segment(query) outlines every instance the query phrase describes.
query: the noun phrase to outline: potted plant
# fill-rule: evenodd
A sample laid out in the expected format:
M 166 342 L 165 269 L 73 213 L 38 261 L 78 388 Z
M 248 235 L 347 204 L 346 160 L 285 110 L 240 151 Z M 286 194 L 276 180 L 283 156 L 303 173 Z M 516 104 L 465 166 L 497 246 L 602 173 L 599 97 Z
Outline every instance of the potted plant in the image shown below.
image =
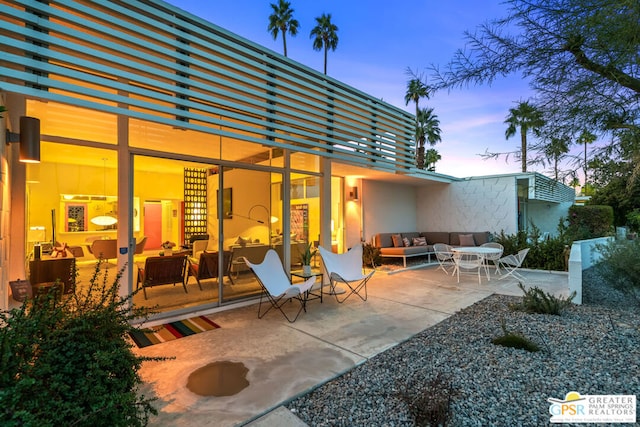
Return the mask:
M 307 275 L 311 275 L 311 261 L 317 252 L 317 250 L 313 247 L 312 243 L 306 243 L 305 246 L 304 251 L 300 251 L 300 259 L 303 266 L 303 274 Z

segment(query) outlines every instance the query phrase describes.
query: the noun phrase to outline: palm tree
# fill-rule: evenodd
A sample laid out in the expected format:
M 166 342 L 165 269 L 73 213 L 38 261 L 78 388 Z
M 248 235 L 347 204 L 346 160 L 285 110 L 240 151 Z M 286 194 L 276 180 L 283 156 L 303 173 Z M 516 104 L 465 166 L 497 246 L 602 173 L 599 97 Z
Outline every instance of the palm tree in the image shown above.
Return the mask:
M 424 108 L 418 110 L 416 117 L 416 125 L 415 136 L 417 144 L 417 167 L 420 169 L 424 169 L 425 163 L 425 142 L 429 142 L 429 145 L 434 146 L 437 142 L 441 141 L 441 130 L 439 126 L 439 120 L 435 114 L 433 114 L 433 108 Z
M 552 137 L 550 144 L 546 146 L 544 152 L 548 159 L 553 160 L 554 164 L 554 168 L 555 180 L 558 181 L 558 177 L 559 173 L 558 166 L 559 161 L 569 150 L 568 143 L 568 139 L 565 137 Z
M 426 150 L 425 157 L 425 162 L 427 166 L 427 170 L 433 172 L 435 171 L 435 163 L 440 160 L 441 160 L 441 156 L 436 149 L 432 148 Z
M 587 145 L 594 142 L 596 140 L 596 136 L 587 130 L 583 130 L 581 134 L 579 135 L 577 140 L 579 144 L 584 144 L 584 183 L 586 187 L 587 181 L 588 160 L 587 153 Z
M 520 128 L 521 140 L 521 152 L 522 172 L 526 172 L 527 168 L 527 134 L 530 129 L 537 135 L 540 129 L 544 124 L 542 113 L 534 106 L 525 101 L 521 101 L 516 108 L 511 108 L 507 117 L 504 123 L 509 124 L 505 134 L 506 139 L 508 139 L 517 133 L 518 128 Z
M 284 52 L 285 58 L 287 55 L 286 32 L 293 36 L 297 35 L 299 23 L 293 16 L 294 9 L 291 8 L 290 2 L 283 0 L 279 0 L 279 4 L 270 4 L 274 12 L 269 17 L 269 21 L 268 30 L 271 34 L 274 40 L 276 40 L 279 33 L 281 33 L 283 42 Z
M 418 78 L 414 78 L 409 80 L 407 84 L 407 90 L 404 98 L 405 102 L 405 105 L 407 105 L 411 102 L 415 102 L 416 112 L 416 121 L 418 116 L 419 106 L 419 102 L 420 98 L 424 98 L 429 99 L 429 87 L 425 84 Z
M 313 38 L 313 49 L 319 51 L 324 49 L 324 74 L 327 75 L 327 52 L 329 48 L 333 51 L 337 48 L 338 42 L 338 37 L 337 35 L 338 27 L 331 22 L 331 14 L 324 14 L 323 12 L 322 16 L 315 18 L 317 25 L 311 31 L 310 38 Z

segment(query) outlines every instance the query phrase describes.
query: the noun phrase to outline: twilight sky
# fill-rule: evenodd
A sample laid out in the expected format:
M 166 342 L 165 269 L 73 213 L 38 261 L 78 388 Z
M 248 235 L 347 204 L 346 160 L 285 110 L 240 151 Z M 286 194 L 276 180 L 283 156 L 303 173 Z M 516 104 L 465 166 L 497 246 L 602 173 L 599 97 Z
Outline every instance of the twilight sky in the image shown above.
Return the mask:
M 405 105 L 404 98 L 408 77 L 406 73 L 407 68 L 427 74 L 430 64 L 445 65 L 452 57 L 456 49 L 464 47 L 464 30 L 473 31 L 480 25 L 492 19 L 505 16 L 505 7 L 500 0 L 395 0 L 289 0 L 300 25 L 297 37 L 287 36 L 288 57 L 321 72 L 323 67 L 323 53 L 312 49 L 311 29 L 315 26 L 315 18 L 324 13 L 331 13 L 333 23 L 338 26 L 338 48 L 328 54 L 327 74 L 360 90 L 410 112 L 415 112 L 415 104 Z M 526 100 L 531 93 L 526 83 L 517 76 L 497 80 L 492 86 L 477 86 L 438 93 L 430 99 L 420 101 L 420 107 L 433 107 L 441 123 L 442 141 L 435 147 L 443 158 L 436 165 L 437 172 L 459 177 L 520 171 L 520 162 L 512 157 L 485 161 L 478 155 L 486 151 L 503 152 L 515 150 L 519 145 L 519 135 L 506 140 L 504 135 L 506 128 L 504 122 L 509 110 L 520 100 Z M 270 5 L 278 0 L 168 0 L 169 3 L 200 17 L 242 37 L 279 53 L 284 52 L 281 37 L 274 41 L 267 29 L 269 16 L 272 12 Z M 528 170 L 543 172 L 550 169 L 534 165 Z M 572 152 L 579 155 L 581 147 L 573 147 Z

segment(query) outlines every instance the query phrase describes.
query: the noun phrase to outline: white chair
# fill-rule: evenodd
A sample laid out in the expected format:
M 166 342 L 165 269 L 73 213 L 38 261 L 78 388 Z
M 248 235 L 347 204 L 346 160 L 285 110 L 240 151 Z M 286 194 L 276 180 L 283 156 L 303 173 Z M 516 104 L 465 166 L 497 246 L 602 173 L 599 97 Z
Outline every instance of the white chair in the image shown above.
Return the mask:
M 453 257 L 453 253 L 451 250 L 451 246 L 441 243 L 437 243 L 433 245 L 433 246 L 437 261 L 438 261 L 439 265 L 438 269 L 442 269 L 448 275 L 447 267 L 452 267 L 452 274 L 455 270 L 455 266 Z
M 490 261 L 494 263 L 495 269 L 496 274 L 500 274 L 499 261 L 502 256 L 504 249 L 503 245 L 499 243 L 495 242 L 489 242 L 481 245 L 481 247 L 485 247 L 498 249 L 500 252 L 493 253 L 489 253 L 484 255 L 485 262 L 485 266 L 487 269 L 487 275 L 488 273 L 488 262 Z
M 358 295 L 363 301 L 367 301 L 367 293 L 366 284 L 376 271 L 372 270 L 369 274 L 363 274 L 363 251 L 362 244 L 358 244 L 345 253 L 341 254 L 336 254 L 320 246 L 318 247 L 324 267 L 328 275 L 330 282 L 330 293 L 333 293 L 339 303 L 343 302 L 350 296 L 354 294 Z M 341 300 L 339 297 L 339 292 L 336 292 L 336 283 L 342 283 L 347 286 L 346 294 Z
M 459 284 L 460 278 L 460 271 L 472 273 L 475 269 L 476 271 L 479 285 L 481 282 L 481 271 L 484 267 L 484 257 L 478 253 L 454 252 L 453 257 L 455 264 L 455 268 L 454 272 L 456 273 L 458 282 Z
M 516 254 L 509 255 L 504 257 L 500 258 L 499 263 L 500 266 L 505 269 L 506 273 L 499 278 L 503 279 L 509 276 L 512 276 L 520 281 L 524 281 L 525 279 L 517 270 L 520 268 L 529 251 L 529 247 L 521 250 Z
M 244 257 L 240 257 L 252 271 L 263 289 L 260 299 L 258 314 L 258 318 L 262 318 L 267 312 L 273 308 L 278 309 L 290 323 L 294 323 L 304 308 L 306 313 L 306 297 L 308 292 L 314 284 L 316 280 L 316 275 L 312 276 L 303 283 L 294 285 L 286 273 L 278 255 L 275 250 L 271 249 L 267 251 L 262 263 L 254 264 Z M 289 317 L 282 308 L 286 302 L 296 299 L 300 303 L 300 307 L 294 317 Z M 269 308 L 262 312 L 261 308 L 264 296 L 269 300 L 270 304 Z

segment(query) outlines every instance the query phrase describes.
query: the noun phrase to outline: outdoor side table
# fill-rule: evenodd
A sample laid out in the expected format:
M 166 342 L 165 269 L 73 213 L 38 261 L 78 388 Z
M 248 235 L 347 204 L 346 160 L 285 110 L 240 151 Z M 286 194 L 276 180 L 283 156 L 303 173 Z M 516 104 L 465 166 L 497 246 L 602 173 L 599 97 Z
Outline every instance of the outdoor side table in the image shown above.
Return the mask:
M 306 292 L 305 299 L 305 307 L 308 300 L 312 299 L 318 299 L 319 297 L 321 304 L 323 301 L 323 290 L 324 280 L 323 276 L 324 276 L 322 272 L 311 272 L 311 274 L 306 274 L 301 270 L 291 271 L 292 280 L 294 276 L 295 277 L 300 278 L 304 281 L 314 276 L 317 278 L 320 278 L 319 287 L 319 294 L 314 292 L 313 287 L 308 291 Z M 310 299 L 310 295 L 314 297 Z

